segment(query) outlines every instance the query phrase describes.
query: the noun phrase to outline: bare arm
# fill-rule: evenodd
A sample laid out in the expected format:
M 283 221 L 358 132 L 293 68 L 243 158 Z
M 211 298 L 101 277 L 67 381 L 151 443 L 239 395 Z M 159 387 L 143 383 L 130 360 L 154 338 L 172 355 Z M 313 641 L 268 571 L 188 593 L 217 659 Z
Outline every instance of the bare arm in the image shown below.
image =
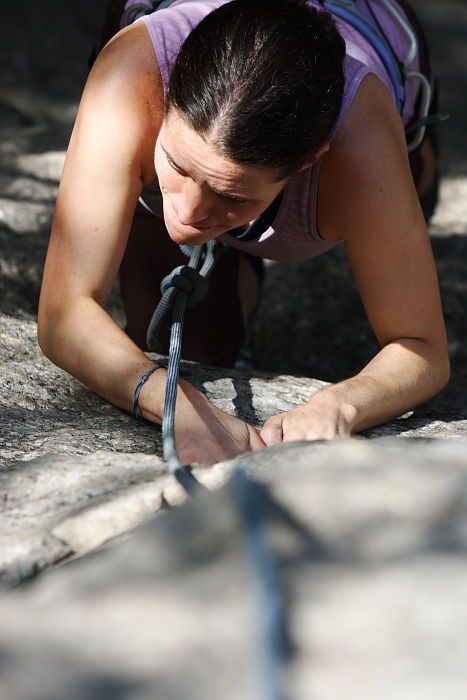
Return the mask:
M 114 405 L 131 412 L 134 388 L 144 371 L 153 364 L 103 309 L 123 257 L 137 200 L 143 185 L 154 178 L 153 152 L 163 113 L 163 87 L 144 25 L 135 25 L 116 37 L 98 58 L 87 83 L 70 143 L 60 187 L 45 268 L 39 308 L 38 337 L 41 348 L 50 359 Z M 176 427 L 183 460 L 213 462 L 263 444 L 254 430 L 241 421 L 212 407 L 201 393 L 186 382 L 182 382 L 177 405 Z M 161 421 L 165 386 L 165 370 L 157 370 L 143 387 L 140 400 L 143 416 L 155 422 Z
M 39 307 L 38 336 L 41 347 L 49 358 L 105 398 L 120 407 L 130 410 L 131 390 L 140 374 L 152 364 L 103 309 L 123 256 L 134 210 L 143 183 L 146 151 L 151 152 L 150 138 L 155 138 L 162 117 L 157 102 L 151 110 L 144 104 L 149 88 L 146 36 L 140 31 L 124 34 L 107 47 L 98 59 L 86 85 L 68 151 L 58 197 L 44 274 Z M 144 89 L 135 77 L 139 70 L 145 75 Z M 151 78 L 157 84 L 159 77 L 153 66 Z M 150 120 L 154 125 L 151 137 Z
M 267 443 L 286 440 L 344 436 L 392 419 L 430 399 L 443 388 L 449 377 L 447 343 L 434 261 L 423 217 L 409 168 L 402 126 L 386 90 L 374 77 L 368 77 L 362 86 L 357 101 L 345 121 L 322 172 L 320 186 L 321 229 L 329 239 L 343 238 L 350 264 L 371 324 L 381 346 L 380 352 L 355 376 L 320 392 L 304 406 L 268 421 L 261 434 Z

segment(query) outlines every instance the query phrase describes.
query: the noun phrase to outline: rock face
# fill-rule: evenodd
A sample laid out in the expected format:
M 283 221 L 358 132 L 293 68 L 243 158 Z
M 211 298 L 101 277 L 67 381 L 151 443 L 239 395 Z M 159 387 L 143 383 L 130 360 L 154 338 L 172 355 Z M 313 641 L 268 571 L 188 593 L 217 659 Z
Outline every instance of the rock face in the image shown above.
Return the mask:
M 157 455 L 161 454 L 159 429 L 135 421 L 133 417 L 111 406 L 48 361 L 37 347 L 35 322 L 0 317 L 0 389 L 2 420 L 0 452 L 0 509 L 2 513 L 2 533 L 0 539 L 0 577 L 7 585 L 28 577 L 73 554 L 84 552 L 136 525 L 159 509 L 162 502 L 176 496 L 166 496 L 174 487 Z M 235 413 L 254 425 L 260 426 L 269 416 L 299 405 L 326 383 L 302 377 L 249 374 L 228 370 L 203 368 L 187 363 L 182 373 L 205 392 L 213 403 L 227 412 Z M 450 438 L 462 441 L 467 439 L 467 415 L 438 401 L 409 417 L 369 431 L 367 437 L 389 436 Z M 247 460 L 256 460 L 255 455 L 249 455 Z M 217 480 L 215 473 L 207 478 Z
M 287 675 L 288 696 L 300 700 L 346 697 L 350 700 L 447 698 L 463 700 L 467 691 L 465 667 L 467 487 L 465 445 L 455 441 L 351 441 L 340 444 L 315 445 L 298 443 L 274 448 L 251 459 L 221 465 L 225 473 L 240 463 L 269 487 L 273 506 L 264 525 L 278 563 L 287 609 L 288 631 L 294 652 Z M 32 586 L 19 588 L 0 599 L 0 671 L 6 700 L 69 699 L 115 697 L 198 699 L 209 697 L 256 699 L 260 696 L 253 671 L 261 665 L 261 618 L 244 549 L 244 526 L 233 491 L 225 488 L 213 494 L 197 496 L 192 503 L 143 526 L 122 541 L 43 576 Z

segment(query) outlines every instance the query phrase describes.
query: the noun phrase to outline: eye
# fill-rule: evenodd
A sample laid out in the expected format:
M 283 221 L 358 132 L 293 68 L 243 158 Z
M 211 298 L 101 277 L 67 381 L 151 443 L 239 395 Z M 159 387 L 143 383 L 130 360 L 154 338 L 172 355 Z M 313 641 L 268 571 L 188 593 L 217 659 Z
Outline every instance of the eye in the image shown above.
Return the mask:
M 231 196 L 221 193 L 217 193 L 223 200 L 227 200 L 231 203 L 240 205 L 245 204 L 250 200 L 244 199 L 243 199 Z
M 183 176 L 186 176 L 186 173 L 175 163 L 172 160 L 166 153 L 166 158 L 168 163 L 171 167 L 174 170 L 178 173 Z

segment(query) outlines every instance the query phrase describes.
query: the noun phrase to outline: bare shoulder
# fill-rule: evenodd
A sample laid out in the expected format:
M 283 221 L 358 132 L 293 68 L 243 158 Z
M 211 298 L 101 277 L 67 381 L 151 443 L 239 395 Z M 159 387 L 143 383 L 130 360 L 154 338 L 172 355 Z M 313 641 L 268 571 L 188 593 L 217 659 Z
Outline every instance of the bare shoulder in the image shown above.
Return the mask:
M 368 76 L 363 82 L 354 102 L 336 137 L 323 168 L 319 205 L 322 209 L 324 234 L 332 240 L 343 239 L 348 260 L 370 322 L 377 338 L 382 346 L 399 339 L 420 339 L 445 349 L 445 335 L 435 265 L 425 223 L 410 169 L 402 122 L 386 88 L 376 77 Z
M 64 305 L 79 296 L 91 296 L 101 304 L 105 302 L 118 270 L 128 238 L 135 209 L 142 186 L 154 178 L 154 147 L 163 113 L 163 91 L 154 52 L 144 26 L 134 26 L 118 34 L 99 55 L 86 83 L 67 153 L 57 199 L 42 291 L 42 307 L 53 306 L 59 298 Z
M 137 23 L 118 33 L 99 54 L 89 76 L 84 91 L 77 124 L 79 129 L 79 120 L 86 120 L 87 113 L 94 122 L 101 121 L 116 132 L 121 131 L 125 136 L 119 143 L 129 149 L 137 150 L 144 171 L 148 171 L 147 175 L 143 174 L 143 180 L 150 180 L 154 177 L 153 154 L 155 140 L 162 121 L 164 110 L 164 91 L 160 72 L 149 35 L 143 23 Z
M 323 236 L 330 240 L 345 239 L 353 235 L 353 229 L 360 230 L 367 228 L 383 227 L 385 222 L 396 225 L 395 215 L 399 208 L 417 208 L 418 202 L 408 160 L 403 124 L 385 85 L 375 75 L 368 75 L 362 82 L 351 106 L 333 141 L 321 168 L 318 210 L 318 224 Z

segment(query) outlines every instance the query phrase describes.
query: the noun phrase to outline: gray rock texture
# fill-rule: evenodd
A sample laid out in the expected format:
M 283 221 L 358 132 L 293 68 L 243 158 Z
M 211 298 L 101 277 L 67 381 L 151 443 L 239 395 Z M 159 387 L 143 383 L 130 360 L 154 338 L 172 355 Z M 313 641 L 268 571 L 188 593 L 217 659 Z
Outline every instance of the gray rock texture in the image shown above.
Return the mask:
M 161 454 L 159 428 L 136 422 L 133 417 L 111 406 L 48 361 L 37 347 L 35 322 L 2 316 L 0 320 L 0 395 L 2 422 L 0 442 L 0 510 L 2 514 L 2 534 L 0 538 L 0 578 L 7 585 L 29 577 L 64 558 L 87 551 L 153 515 L 160 507 L 163 500 L 171 500 L 166 491 L 176 488 L 157 456 Z M 203 368 L 186 362 L 182 373 L 207 394 L 211 401 L 224 410 L 238 415 L 260 427 L 269 416 L 302 404 L 326 383 L 304 377 L 246 374 L 229 370 Z M 390 436 L 451 438 L 467 441 L 467 416 L 439 401 L 411 416 L 369 431 L 367 437 Z
M 268 537 L 277 558 L 287 603 L 288 630 L 294 652 L 287 674 L 288 697 L 298 700 L 344 698 L 351 700 L 434 700 L 442 697 L 463 700 L 467 691 L 465 664 L 465 633 L 467 602 L 467 467 L 464 444 L 453 442 L 354 440 L 340 444 L 295 444 L 277 447 L 246 461 L 242 457 L 218 468 L 227 471 L 243 462 L 269 489 L 275 506 L 266 524 Z M 261 621 L 244 547 L 244 531 L 237 504 L 229 488 L 194 501 L 141 527 L 125 539 L 45 575 L 32 586 L 24 586 L 0 598 L 0 673 L 4 700 L 131 698 L 193 700 L 209 697 L 258 699 L 255 670 L 260 662 Z

